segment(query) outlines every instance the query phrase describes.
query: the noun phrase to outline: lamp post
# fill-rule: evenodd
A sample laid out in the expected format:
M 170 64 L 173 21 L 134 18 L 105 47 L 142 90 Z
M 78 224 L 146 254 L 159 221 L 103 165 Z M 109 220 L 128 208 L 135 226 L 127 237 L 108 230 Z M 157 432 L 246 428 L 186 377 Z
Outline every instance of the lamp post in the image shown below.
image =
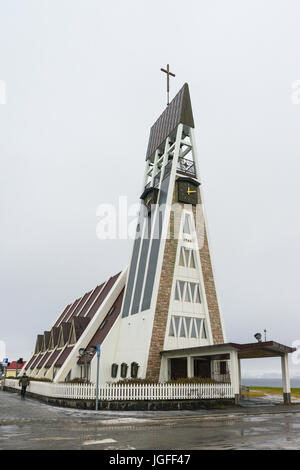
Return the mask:
M 88 380 L 87 363 L 87 357 L 89 356 L 93 356 L 97 348 L 94 346 L 90 346 L 88 349 L 80 348 L 78 352 L 80 357 L 83 357 L 84 359 L 84 371 L 85 369 L 84 376 L 84 381 L 86 384 Z
M 19 358 L 16 362 L 16 378 L 18 375 L 18 365 L 22 364 L 23 362 L 23 358 Z

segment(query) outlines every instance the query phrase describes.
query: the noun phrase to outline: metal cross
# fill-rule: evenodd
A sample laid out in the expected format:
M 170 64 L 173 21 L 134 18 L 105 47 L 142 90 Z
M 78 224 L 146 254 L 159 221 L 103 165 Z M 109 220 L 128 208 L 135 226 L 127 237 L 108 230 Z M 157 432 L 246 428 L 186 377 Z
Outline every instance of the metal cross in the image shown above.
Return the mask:
M 169 105 L 169 90 L 170 88 L 169 83 L 169 79 L 170 75 L 174 77 L 175 77 L 175 73 L 174 75 L 171 71 L 170 73 L 169 66 L 169 64 L 167 64 L 167 69 L 160 68 L 162 69 L 160 70 L 167 74 L 167 105 Z

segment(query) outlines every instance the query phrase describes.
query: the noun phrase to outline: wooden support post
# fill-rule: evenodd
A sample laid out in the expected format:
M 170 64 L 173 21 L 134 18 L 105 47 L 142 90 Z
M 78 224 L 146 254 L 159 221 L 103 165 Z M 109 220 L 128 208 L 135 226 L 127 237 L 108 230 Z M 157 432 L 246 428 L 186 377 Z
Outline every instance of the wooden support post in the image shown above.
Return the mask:
M 284 404 L 290 404 L 291 402 L 291 392 L 290 381 L 289 370 L 288 357 L 288 353 L 285 353 L 281 358 L 282 376 L 283 390 L 283 394 Z
M 189 378 L 194 376 L 194 369 L 193 364 L 194 362 L 192 357 L 188 356 L 187 359 L 187 377 Z
M 235 398 L 235 404 L 239 404 L 240 400 L 240 395 L 239 374 L 238 352 L 235 350 L 230 352 L 231 373 L 231 381 Z

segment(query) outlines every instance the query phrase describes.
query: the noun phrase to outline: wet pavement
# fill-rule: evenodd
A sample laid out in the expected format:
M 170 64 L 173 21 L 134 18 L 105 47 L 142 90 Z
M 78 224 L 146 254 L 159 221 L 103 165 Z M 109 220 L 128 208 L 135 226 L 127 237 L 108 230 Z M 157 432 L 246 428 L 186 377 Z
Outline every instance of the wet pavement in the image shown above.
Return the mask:
M 246 400 L 241 407 L 219 410 L 213 410 L 158 412 L 98 412 L 52 407 L 31 398 L 21 399 L 18 394 L 0 391 L 0 450 L 9 449 L 99 449 L 125 450 L 142 449 L 174 450 L 219 449 L 300 449 L 300 406 L 293 405 L 289 407 L 279 406 L 261 406 L 258 401 L 255 406 L 247 406 Z

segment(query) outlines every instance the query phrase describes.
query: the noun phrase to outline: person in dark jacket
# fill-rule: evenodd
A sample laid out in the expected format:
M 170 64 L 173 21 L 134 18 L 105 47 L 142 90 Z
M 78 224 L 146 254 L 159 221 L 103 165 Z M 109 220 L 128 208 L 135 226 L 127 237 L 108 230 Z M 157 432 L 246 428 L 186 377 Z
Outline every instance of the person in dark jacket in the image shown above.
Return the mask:
M 25 398 L 26 390 L 27 386 L 29 386 L 30 380 L 28 376 L 27 376 L 25 372 L 21 378 L 20 378 L 19 382 L 19 386 L 21 386 L 21 397 L 24 398 Z

